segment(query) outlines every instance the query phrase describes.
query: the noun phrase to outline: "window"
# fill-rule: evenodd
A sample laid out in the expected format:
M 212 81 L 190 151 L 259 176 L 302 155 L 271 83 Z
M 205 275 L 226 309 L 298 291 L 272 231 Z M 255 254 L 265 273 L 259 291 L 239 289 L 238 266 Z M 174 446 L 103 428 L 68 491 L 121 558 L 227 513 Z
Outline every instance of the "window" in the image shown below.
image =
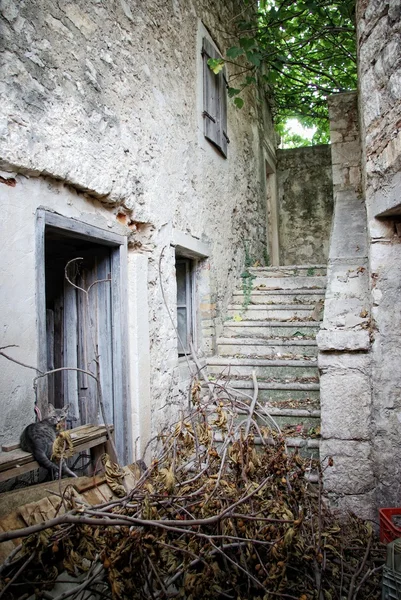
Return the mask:
M 202 47 L 203 69 L 203 91 L 204 99 L 203 103 L 204 133 L 205 137 L 216 146 L 225 157 L 227 157 L 227 145 L 229 141 L 227 134 L 227 86 L 226 71 L 224 67 L 218 74 L 213 73 L 208 64 L 210 58 L 215 59 L 222 58 L 218 52 L 207 38 L 203 37 Z
M 177 257 L 176 262 L 177 298 L 177 327 L 179 339 L 178 340 L 178 355 L 182 356 L 187 353 L 190 353 L 190 343 L 194 341 L 195 324 L 194 297 L 194 261 L 188 258 Z

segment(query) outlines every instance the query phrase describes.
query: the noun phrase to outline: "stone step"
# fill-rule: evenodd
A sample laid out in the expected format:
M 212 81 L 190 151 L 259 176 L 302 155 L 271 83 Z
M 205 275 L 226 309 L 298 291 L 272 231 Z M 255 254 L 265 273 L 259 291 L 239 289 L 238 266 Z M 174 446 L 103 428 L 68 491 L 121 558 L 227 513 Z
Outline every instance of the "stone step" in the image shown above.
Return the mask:
M 237 320 L 232 319 L 224 322 L 224 337 L 239 337 L 237 336 L 252 337 L 254 336 L 259 338 L 264 337 L 269 338 L 273 337 L 294 338 L 302 339 L 304 338 L 315 339 L 316 335 L 320 329 L 321 323 L 318 321 L 303 321 L 285 322 L 262 320 L 254 320 L 242 319 L 241 317 Z
M 292 435 L 291 431 L 293 430 L 293 434 L 296 435 L 302 433 L 305 435 L 320 431 L 320 410 L 292 409 L 282 409 L 266 404 L 265 407 L 266 411 L 287 435 Z
M 327 271 L 327 265 L 323 264 L 312 264 L 308 265 L 291 265 L 271 267 L 251 267 L 248 269 L 251 274 L 259 276 L 270 277 L 290 277 L 309 276 L 307 277 L 315 276 L 326 275 Z
M 326 286 L 327 279 L 325 275 L 318 276 L 280 277 L 270 276 L 272 277 L 256 275 L 252 282 L 252 290 L 293 290 L 301 288 L 306 289 L 324 289 Z
M 266 425 L 270 427 L 273 423 L 277 424 L 285 435 L 307 437 L 312 435 L 316 436 L 320 436 L 320 418 L 321 414 L 320 410 L 292 409 L 279 408 L 271 405 L 265 404 L 266 413 L 261 409 L 258 410 L 258 419 L 262 425 Z M 239 420 L 246 420 L 248 413 L 244 410 L 238 410 L 238 416 Z
M 234 377 L 251 376 L 253 370 L 255 370 L 256 376 L 266 379 L 272 379 L 276 378 L 293 380 L 318 376 L 317 360 L 312 358 L 308 360 L 284 360 L 244 358 L 238 358 L 212 357 L 207 360 L 208 371 L 209 375 L 222 375 L 226 377 Z
M 295 437 L 288 436 L 285 441 L 289 452 L 294 452 L 299 451 L 302 456 L 315 459 L 319 459 L 319 454 L 320 442 L 319 438 Z M 224 438 L 220 431 L 215 432 L 215 440 L 219 443 L 223 442 Z M 255 436 L 254 440 L 255 446 L 263 446 L 260 436 Z M 273 438 L 267 438 L 266 442 L 272 445 L 275 443 Z
M 284 382 L 275 382 L 258 380 L 258 400 L 278 407 L 294 407 L 312 409 L 319 409 L 319 382 L 300 382 L 296 381 Z M 254 386 L 251 377 L 248 378 L 238 379 L 227 377 L 217 378 L 215 385 L 215 389 L 224 396 L 226 389 L 228 394 L 242 401 L 247 402 L 253 395 Z M 205 390 L 208 384 L 204 383 L 201 385 Z
M 298 320 L 310 320 L 311 316 L 312 316 L 315 305 L 272 305 L 268 304 L 264 305 L 260 304 L 250 304 L 245 308 L 240 304 L 232 304 L 228 306 L 227 315 L 232 318 L 239 315 L 248 320 L 263 320 L 265 319 L 270 321 L 275 320 L 281 321 Z
M 222 338 L 217 339 L 217 350 L 219 356 L 234 356 L 238 359 L 238 355 L 245 356 L 255 356 L 260 357 L 275 356 L 279 358 L 284 354 L 286 359 L 290 354 L 295 358 L 301 358 L 305 356 L 317 357 L 317 345 L 315 340 L 305 340 L 299 339 L 289 340 L 275 340 L 259 338 L 232 337 Z
M 285 304 L 289 305 L 296 304 L 306 304 L 315 306 L 316 302 L 320 300 L 324 300 L 325 292 L 324 288 L 315 290 L 313 289 L 310 290 L 304 289 L 284 290 L 252 289 L 250 296 L 249 295 L 250 304 Z M 238 304 L 242 304 L 244 299 L 244 293 L 242 288 L 233 292 L 233 303 Z

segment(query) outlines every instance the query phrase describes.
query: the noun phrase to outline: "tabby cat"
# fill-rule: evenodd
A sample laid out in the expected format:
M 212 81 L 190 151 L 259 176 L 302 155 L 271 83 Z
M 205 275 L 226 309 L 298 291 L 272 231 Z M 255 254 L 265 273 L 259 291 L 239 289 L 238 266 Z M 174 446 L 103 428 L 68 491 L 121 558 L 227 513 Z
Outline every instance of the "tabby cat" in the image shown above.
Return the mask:
M 53 445 L 57 435 L 57 424 L 66 418 L 68 411 L 69 405 L 64 406 L 62 409 L 57 409 L 51 404 L 48 405 L 48 416 L 41 421 L 28 425 L 23 431 L 20 438 L 20 446 L 24 451 L 32 453 L 35 459 L 42 467 L 46 468 L 52 477 L 58 478 L 59 470 L 59 466 L 50 460 L 52 455 Z M 75 473 L 69 469 L 64 460 L 62 466 L 62 473 L 74 477 L 78 477 Z

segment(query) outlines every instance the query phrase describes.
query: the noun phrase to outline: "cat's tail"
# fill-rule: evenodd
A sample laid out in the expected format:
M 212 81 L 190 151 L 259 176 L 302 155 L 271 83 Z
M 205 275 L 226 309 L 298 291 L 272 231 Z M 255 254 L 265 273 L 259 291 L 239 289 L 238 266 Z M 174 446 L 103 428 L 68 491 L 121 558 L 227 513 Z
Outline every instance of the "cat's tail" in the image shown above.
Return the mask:
M 40 466 L 47 469 L 50 473 L 54 473 L 55 477 L 58 478 L 59 472 L 59 466 L 51 461 L 47 456 L 43 449 L 36 449 L 33 453 L 34 458 L 38 462 Z M 75 473 L 68 468 L 63 460 L 62 467 L 62 472 L 67 474 L 72 477 L 78 477 Z

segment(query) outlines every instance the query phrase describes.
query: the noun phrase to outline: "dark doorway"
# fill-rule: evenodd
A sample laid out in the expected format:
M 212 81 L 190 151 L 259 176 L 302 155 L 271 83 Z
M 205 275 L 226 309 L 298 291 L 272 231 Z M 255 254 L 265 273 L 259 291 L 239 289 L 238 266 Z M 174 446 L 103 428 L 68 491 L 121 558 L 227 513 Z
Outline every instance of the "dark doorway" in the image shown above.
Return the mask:
M 109 423 L 114 423 L 113 390 L 113 372 L 111 290 L 111 266 L 110 247 L 82 240 L 73 239 L 52 230 L 45 231 L 46 326 L 48 370 L 56 369 L 60 367 L 74 367 L 92 372 L 96 376 L 99 369 L 107 418 Z M 61 371 L 48 377 L 48 401 L 59 407 L 70 403 L 70 417 L 75 425 L 100 422 L 101 416 L 97 399 L 96 381 L 89 375 L 75 371 Z
M 126 238 L 43 210 L 38 214 L 39 256 L 44 258 L 38 262 L 39 355 L 40 369 L 46 371 L 61 368 L 70 368 L 47 376 L 40 400 L 44 408 L 49 401 L 59 408 L 69 403 L 69 418 L 73 427 L 86 424 L 97 424 L 103 422 L 96 381 L 91 375 L 99 376 L 107 422 L 115 426 L 115 440 L 120 460 L 126 463 L 130 458 L 129 397 L 127 387 L 126 338 L 123 323 L 123 312 L 125 291 L 124 274 L 126 263 Z

